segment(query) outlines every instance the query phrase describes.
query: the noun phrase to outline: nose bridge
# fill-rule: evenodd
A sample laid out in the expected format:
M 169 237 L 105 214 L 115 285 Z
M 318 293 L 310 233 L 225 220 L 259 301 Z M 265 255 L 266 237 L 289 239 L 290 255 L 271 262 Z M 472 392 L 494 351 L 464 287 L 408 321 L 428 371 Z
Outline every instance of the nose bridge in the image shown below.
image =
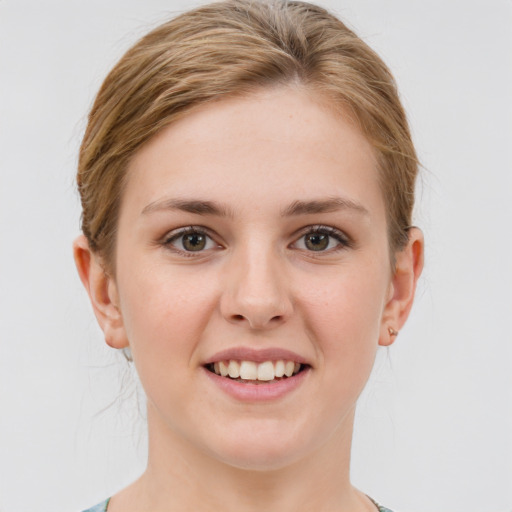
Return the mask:
M 291 304 L 284 266 L 284 260 L 273 245 L 265 241 L 255 238 L 243 243 L 233 251 L 232 259 L 229 263 L 228 277 L 223 298 L 223 314 L 229 321 L 239 323 L 247 323 L 252 329 L 264 329 L 281 323 L 287 319 L 291 312 Z

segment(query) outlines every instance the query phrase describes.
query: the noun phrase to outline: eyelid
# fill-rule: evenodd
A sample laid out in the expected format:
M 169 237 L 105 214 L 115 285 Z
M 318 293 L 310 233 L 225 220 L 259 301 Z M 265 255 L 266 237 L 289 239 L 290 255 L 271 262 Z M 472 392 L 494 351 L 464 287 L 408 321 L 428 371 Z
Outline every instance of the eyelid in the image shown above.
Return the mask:
M 225 248 L 217 241 L 218 236 L 209 229 L 203 226 L 191 225 L 175 229 L 165 234 L 160 243 L 166 248 L 180 255 L 187 257 L 197 257 L 204 256 L 214 249 L 220 249 Z M 322 254 L 330 254 L 345 249 L 353 247 L 354 243 L 351 237 L 341 230 L 332 226 L 326 225 L 316 224 L 306 226 L 300 229 L 294 236 L 294 240 L 289 247 L 296 245 L 301 238 L 308 234 L 315 233 L 325 234 L 333 238 L 338 241 L 338 246 L 324 251 L 313 251 L 305 249 L 299 249 L 305 251 L 314 256 L 322 256 Z M 186 251 L 172 245 L 174 241 L 187 234 L 197 234 L 206 235 L 216 246 L 215 248 L 206 249 L 199 251 Z
M 217 242 L 216 237 L 209 229 L 203 226 L 192 225 L 186 226 L 175 229 L 165 234 L 161 241 L 161 245 L 170 250 L 180 255 L 187 257 L 198 257 L 203 256 L 211 251 L 212 248 L 199 251 L 186 251 L 174 246 L 173 242 L 177 240 L 181 237 L 188 234 L 199 234 L 208 237 L 216 245 L 215 249 L 223 248 L 221 244 Z
M 168 243 L 174 239 L 178 238 L 180 236 L 188 234 L 203 234 L 208 236 L 212 238 L 210 231 L 206 228 L 202 226 L 194 225 L 190 225 L 174 229 L 166 233 L 162 238 L 163 243 Z
M 306 252 L 321 256 L 322 254 L 326 254 L 353 247 L 353 240 L 345 233 L 339 229 L 332 226 L 316 224 L 317 225 L 310 225 L 303 228 L 295 235 L 295 240 L 291 245 L 297 244 L 300 239 L 306 235 L 312 233 L 316 233 L 325 234 L 333 238 L 339 242 L 339 246 L 333 249 L 322 251 L 308 251 Z

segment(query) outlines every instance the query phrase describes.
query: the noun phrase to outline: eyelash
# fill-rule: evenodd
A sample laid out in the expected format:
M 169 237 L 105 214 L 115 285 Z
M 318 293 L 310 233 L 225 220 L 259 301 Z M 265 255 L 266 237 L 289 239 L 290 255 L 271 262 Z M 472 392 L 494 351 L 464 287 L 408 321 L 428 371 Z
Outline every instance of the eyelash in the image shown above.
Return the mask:
M 331 226 L 319 225 L 306 226 L 303 230 L 301 230 L 300 236 L 294 244 L 297 244 L 299 240 L 300 240 L 307 235 L 313 234 L 326 235 L 334 239 L 338 242 L 338 245 L 334 248 L 322 251 L 306 250 L 313 255 L 331 254 L 331 253 L 353 247 L 353 242 L 348 236 L 338 229 Z
M 292 245 L 296 244 L 304 237 L 311 234 L 326 235 L 336 240 L 338 244 L 335 248 L 319 251 L 301 249 L 313 255 L 317 255 L 328 254 L 352 247 L 353 243 L 351 239 L 341 231 L 330 226 L 320 225 L 311 225 L 302 229 L 298 238 Z M 194 251 L 189 251 L 175 247 L 172 244 L 187 235 L 193 234 L 207 237 L 218 247 L 222 247 L 214 241 L 213 237 L 206 228 L 199 226 L 189 226 L 173 232 L 166 236 L 162 243 L 162 245 L 185 257 L 196 257 L 209 249 Z
M 208 238 L 212 241 L 214 241 L 208 230 L 200 226 L 187 226 L 189 227 L 182 228 L 167 235 L 166 236 L 162 244 L 169 249 L 174 251 L 182 256 L 189 257 L 196 257 L 205 251 L 188 251 L 181 249 L 172 246 L 172 243 L 187 235 L 191 234 L 204 236 Z M 214 242 L 219 248 L 221 246 L 215 242 Z

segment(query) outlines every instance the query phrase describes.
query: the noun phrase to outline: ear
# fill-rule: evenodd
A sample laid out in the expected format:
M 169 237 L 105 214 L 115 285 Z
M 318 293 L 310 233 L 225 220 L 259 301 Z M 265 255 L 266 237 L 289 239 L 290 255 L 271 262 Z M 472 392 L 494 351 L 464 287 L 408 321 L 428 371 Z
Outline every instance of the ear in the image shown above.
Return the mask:
M 74 241 L 73 250 L 75 263 L 81 280 L 89 296 L 97 320 L 104 334 L 106 343 L 114 348 L 124 348 L 128 346 L 122 315 L 119 306 L 119 297 L 115 280 L 106 272 L 101 258 L 91 250 L 85 236 L 81 235 Z
M 413 303 L 417 282 L 422 272 L 424 260 L 424 242 L 423 235 L 420 229 L 414 227 L 409 230 L 409 240 L 406 247 L 395 255 L 396 262 L 393 275 L 391 280 L 388 301 L 385 308 L 381 325 L 381 330 L 379 340 L 379 344 L 383 346 L 387 346 L 392 344 L 396 338 L 398 332 L 403 326 L 409 315 Z

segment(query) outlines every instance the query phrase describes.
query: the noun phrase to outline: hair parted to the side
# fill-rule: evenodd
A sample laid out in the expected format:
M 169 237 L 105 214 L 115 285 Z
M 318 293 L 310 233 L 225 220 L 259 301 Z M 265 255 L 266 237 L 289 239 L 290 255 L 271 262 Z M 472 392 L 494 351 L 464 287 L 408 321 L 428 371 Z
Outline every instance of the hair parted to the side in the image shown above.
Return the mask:
M 163 128 L 183 116 L 193 107 L 228 96 L 248 94 L 264 87 L 297 84 L 328 99 L 333 106 L 342 107 L 354 118 L 374 148 L 379 166 L 379 178 L 387 210 L 391 251 L 400 250 L 407 242 L 412 212 L 418 163 L 405 114 L 400 102 L 393 77 L 384 63 L 372 50 L 337 18 L 322 8 L 306 2 L 279 0 L 223 0 L 189 11 L 158 27 L 143 38 L 126 53 L 106 78 L 95 100 L 80 150 L 77 180 L 83 208 L 82 228 L 91 248 L 102 257 L 107 269 L 113 269 L 118 216 L 128 164 L 136 151 Z

